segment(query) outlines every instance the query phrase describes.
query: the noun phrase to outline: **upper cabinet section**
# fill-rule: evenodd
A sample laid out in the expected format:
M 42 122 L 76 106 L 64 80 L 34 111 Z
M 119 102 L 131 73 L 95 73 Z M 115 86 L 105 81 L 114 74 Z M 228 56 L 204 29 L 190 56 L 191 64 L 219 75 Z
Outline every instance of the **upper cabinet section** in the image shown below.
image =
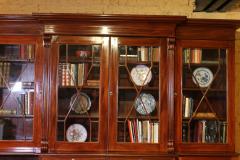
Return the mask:
M 162 81 L 160 73 L 166 68 L 162 68 L 161 63 L 165 64 L 164 59 L 164 54 L 163 39 L 154 38 L 112 38 L 111 41 L 112 46 L 111 61 L 112 62 L 110 84 L 112 94 L 111 97 L 110 124 L 111 150 L 145 150 L 160 151 L 160 146 L 165 144 L 167 139 L 162 138 L 167 129 L 162 127 L 162 123 L 166 120 L 161 117 L 161 110 L 167 107 L 161 104 L 161 99 L 166 98 L 165 91 L 166 87 Z
M 198 41 L 192 41 L 191 45 L 190 45 L 184 41 L 181 41 L 182 46 L 179 47 L 178 59 L 182 68 L 181 73 L 181 84 L 176 84 L 178 87 L 177 92 L 179 92 L 178 113 L 179 117 L 176 119 L 181 120 L 181 128 L 178 128 L 181 136 L 179 140 L 182 145 L 183 146 L 188 147 L 196 145 L 200 146 L 213 145 L 219 146 L 219 149 L 211 148 L 212 150 L 216 149 L 217 150 L 227 148 L 232 145 L 233 129 L 232 131 L 233 124 L 233 109 L 232 103 L 235 99 L 231 95 L 233 87 L 232 76 L 232 66 L 233 62 L 232 60 L 233 54 L 229 44 L 224 42 L 209 42 L 207 46 Z M 178 148 L 184 150 L 184 147 Z
M 1 139 L 6 140 L 33 140 L 33 129 L 34 91 L 35 67 L 34 62 L 35 48 L 33 44 L 0 44 L 0 60 L 0 74 L 1 100 L 1 107 L 0 112 L 2 117 L 1 122 L 2 127 L 1 132 Z
M 51 125 L 52 139 L 51 146 L 56 145 L 55 150 L 57 148 L 67 150 L 71 150 L 71 146 L 73 146 L 72 151 L 77 150 L 86 150 L 96 148 L 103 149 L 104 140 L 103 138 L 106 133 L 106 121 L 103 120 L 106 118 L 106 108 L 107 100 L 106 100 L 108 76 L 108 71 L 105 67 L 107 64 L 108 50 L 106 46 L 108 45 L 108 38 L 94 37 L 57 37 L 55 42 L 53 43 L 52 62 L 52 67 L 51 74 L 53 78 L 51 78 L 51 88 L 53 97 L 51 103 L 52 108 L 51 117 L 54 118 Z
M 39 38 L 15 36 L 5 36 L 0 38 L 0 140 L 0 149 L 6 149 L 11 150 L 13 146 L 16 148 L 26 147 L 29 152 L 35 152 L 35 147 L 40 147 L 39 140 L 39 133 L 41 130 L 41 125 L 39 125 L 40 115 L 39 113 L 42 102 L 41 88 L 42 80 L 42 58 L 39 57 L 39 52 L 41 48 L 38 44 L 41 40 Z M 37 125 L 36 129 L 33 128 Z
M 182 57 L 183 57 L 182 93 L 183 95 L 182 104 L 183 102 L 182 111 L 183 115 L 182 132 L 182 142 L 209 143 L 227 143 L 227 99 L 226 88 L 227 84 L 226 82 L 227 78 L 226 74 L 227 68 L 226 69 L 227 50 L 219 48 L 220 49 L 190 48 L 184 48 Z

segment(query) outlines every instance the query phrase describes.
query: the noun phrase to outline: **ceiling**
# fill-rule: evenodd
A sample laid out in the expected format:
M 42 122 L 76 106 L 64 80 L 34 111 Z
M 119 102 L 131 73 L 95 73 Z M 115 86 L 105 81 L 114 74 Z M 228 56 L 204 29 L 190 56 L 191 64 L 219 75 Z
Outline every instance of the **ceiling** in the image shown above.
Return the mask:
M 194 12 L 240 12 L 240 0 L 195 0 L 195 4 L 196 8 L 195 7 Z

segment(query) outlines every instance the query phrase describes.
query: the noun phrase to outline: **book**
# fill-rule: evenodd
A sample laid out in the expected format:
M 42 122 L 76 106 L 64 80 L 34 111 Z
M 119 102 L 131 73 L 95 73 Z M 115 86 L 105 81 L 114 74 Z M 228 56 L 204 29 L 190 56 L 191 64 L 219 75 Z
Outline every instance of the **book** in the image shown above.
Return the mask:
M 202 59 L 202 49 L 200 48 L 195 48 L 191 49 L 189 48 L 185 48 L 183 51 L 183 62 L 186 63 L 201 63 Z
M 62 63 L 61 68 L 62 66 L 62 69 L 61 72 L 62 70 L 61 77 L 62 75 L 61 80 L 61 84 L 62 86 L 66 86 L 66 76 L 67 68 L 67 64 L 66 63 Z
M 142 143 L 142 121 L 138 121 L 137 119 L 138 129 L 138 142 L 141 143 Z
M 65 80 L 66 86 L 70 86 L 70 82 L 71 84 L 70 80 L 71 76 L 70 77 L 71 71 L 71 67 L 70 69 L 71 65 L 70 63 L 66 63 L 66 68 L 64 76 L 65 74 Z
M 143 61 L 149 61 L 149 51 L 147 47 L 143 46 L 142 46 L 138 48 L 138 51 L 140 55 L 140 60 Z
M 220 133 L 220 139 L 222 143 L 226 143 L 227 141 L 227 135 L 226 137 L 227 133 L 227 122 L 222 122 L 222 125 Z M 221 137 L 222 137 L 222 138 L 221 139 Z
M 153 135 L 154 136 L 153 139 L 153 143 L 158 143 L 158 141 L 159 135 L 158 137 L 159 133 L 159 123 L 158 122 L 154 122 L 154 124 L 153 129 L 154 127 L 153 132 L 154 132 Z
M 149 120 L 146 120 L 142 121 L 142 126 L 143 124 L 142 128 L 143 132 L 142 130 L 143 143 L 149 143 L 150 141 L 150 127 Z
M 35 48 L 33 44 L 28 44 L 27 47 L 27 52 L 26 50 L 27 54 L 27 59 L 34 59 L 34 50 Z
M 128 126 L 129 132 L 130 142 L 134 143 L 132 142 L 134 142 L 133 135 L 133 130 L 132 123 L 129 119 L 127 122 L 128 122 Z
M 3 85 L 3 77 L 4 79 L 3 72 L 3 62 L 0 62 L 0 87 L 4 86 Z
M 187 123 L 183 123 L 182 126 L 182 142 L 187 142 L 188 140 L 188 124 Z
M 202 57 L 202 50 L 199 48 L 193 48 L 195 49 L 191 49 L 191 63 L 201 63 Z
M 202 134 L 201 141 L 202 143 L 206 143 L 206 121 L 204 120 L 201 121 L 202 125 Z
M 160 58 L 160 47 L 153 47 L 152 50 L 152 58 L 153 62 L 158 62 Z
M 63 86 L 63 65 L 64 64 L 60 63 L 58 65 L 58 84 L 61 86 Z
M 75 86 L 76 83 L 77 85 L 77 80 L 78 80 L 77 76 L 78 72 L 77 69 L 78 71 L 78 65 L 76 64 L 70 64 L 70 76 L 69 74 L 70 78 L 69 76 L 70 80 L 70 86 Z
M 183 116 L 184 118 L 188 118 L 192 116 L 193 111 L 193 107 L 194 103 L 193 102 L 193 98 L 189 97 L 185 97 L 184 95 L 183 100 Z
M 84 67 L 85 67 L 84 63 L 80 63 L 79 65 L 78 63 L 78 70 L 77 74 L 78 80 L 77 79 L 78 83 L 78 86 L 82 86 L 84 83 L 84 76 L 85 72 L 83 71 L 85 71 Z

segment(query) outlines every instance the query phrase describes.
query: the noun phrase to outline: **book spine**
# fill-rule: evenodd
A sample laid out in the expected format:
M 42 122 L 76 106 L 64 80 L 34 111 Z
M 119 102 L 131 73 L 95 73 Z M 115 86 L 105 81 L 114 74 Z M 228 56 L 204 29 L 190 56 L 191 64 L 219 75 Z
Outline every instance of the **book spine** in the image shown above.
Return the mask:
M 133 131 L 132 122 L 130 120 L 126 121 L 128 122 L 128 128 L 129 130 L 130 142 L 134 143 L 132 142 L 134 142 L 133 135 Z
M 70 86 L 70 77 L 71 79 L 70 72 L 70 65 L 68 62 L 66 65 L 65 78 L 66 86 Z
M 62 76 L 63 72 L 63 65 L 64 64 L 60 63 L 58 65 L 58 83 L 61 87 L 62 86 L 63 74 Z
M 153 47 L 152 50 L 153 48 L 152 52 L 152 56 L 153 62 L 158 62 L 160 58 L 160 47 Z
M 74 75 L 74 64 L 69 64 L 70 70 L 69 68 L 70 72 L 69 77 L 70 81 L 69 79 L 70 83 L 70 86 L 74 86 L 75 82 L 75 81 L 74 77 L 75 79 Z
M 158 143 L 159 139 L 158 141 L 159 135 L 159 123 L 158 122 L 154 122 L 154 141 L 152 142 L 157 143 Z
M 202 122 L 202 137 L 201 140 L 202 138 L 202 143 L 206 143 L 206 121 L 204 120 L 200 121 Z
M 3 85 L 3 77 L 4 79 L 3 72 L 3 62 L 0 62 L 0 87 L 4 86 Z
M 142 143 L 142 121 L 138 121 L 138 142 L 141 143 Z
M 78 64 L 78 68 L 77 77 L 78 81 L 77 79 L 78 83 L 78 86 L 82 86 L 83 85 L 83 81 L 84 77 L 83 79 L 84 75 L 84 65 L 85 64 L 82 63 Z
M 62 86 L 66 86 L 66 75 L 67 69 L 67 65 L 68 64 L 64 63 L 62 65 L 62 75 L 61 73 L 62 77 Z

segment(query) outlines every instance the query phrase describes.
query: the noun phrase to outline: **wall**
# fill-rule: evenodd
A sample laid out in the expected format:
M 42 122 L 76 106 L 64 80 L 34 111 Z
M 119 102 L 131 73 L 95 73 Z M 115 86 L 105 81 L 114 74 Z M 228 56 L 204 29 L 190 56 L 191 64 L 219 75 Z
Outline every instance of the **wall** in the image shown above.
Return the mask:
M 194 4 L 193 1 L 195 0 L 0 0 L 0 14 L 20 14 L 43 13 L 85 13 L 108 14 L 137 14 L 160 15 L 185 15 L 192 18 L 211 18 L 234 19 L 240 19 L 240 6 L 236 6 L 232 7 L 231 12 L 225 13 L 193 13 Z
M 193 0 L 0 0 L 0 14 L 20 14 L 43 13 L 84 13 L 107 14 L 136 14 L 159 15 L 184 15 L 190 18 L 197 18 L 232 19 L 240 19 L 240 6 L 234 6 L 231 12 L 223 13 L 206 13 L 192 12 L 194 7 Z M 236 34 L 236 52 L 237 50 L 236 59 L 236 95 L 235 99 L 236 105 L 236 116 L 237 120 L 236 125 L 236 150 L 240 153 L 240 117 L 238 117 L 240 114 L 240 56 L 240 30 Z

